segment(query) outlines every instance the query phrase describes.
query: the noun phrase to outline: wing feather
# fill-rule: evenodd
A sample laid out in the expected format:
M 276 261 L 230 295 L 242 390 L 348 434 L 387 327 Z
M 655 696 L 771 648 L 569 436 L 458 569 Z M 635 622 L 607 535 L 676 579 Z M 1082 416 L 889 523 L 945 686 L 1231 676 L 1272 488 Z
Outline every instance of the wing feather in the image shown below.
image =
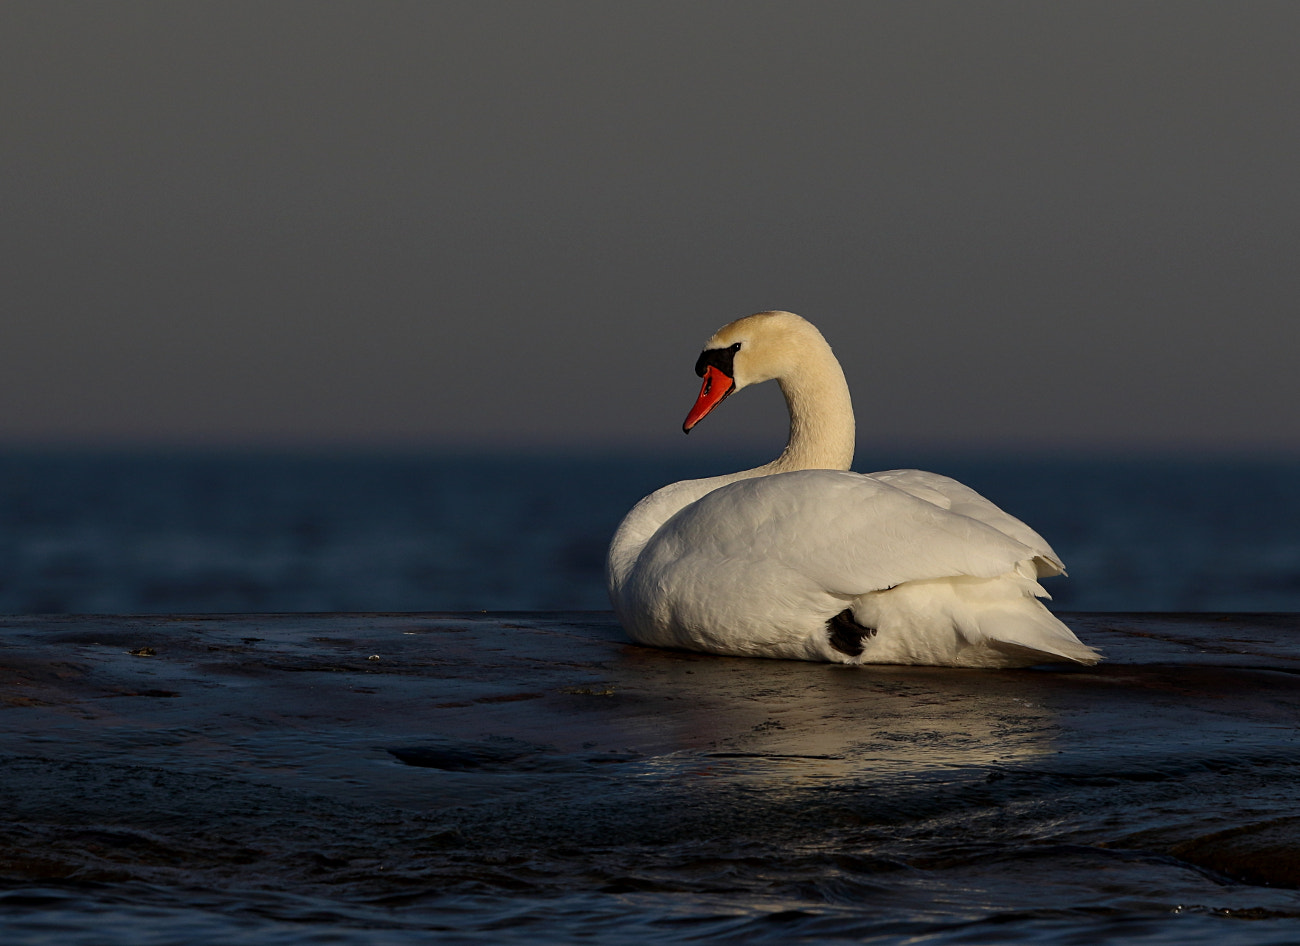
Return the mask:
M 685 554 L 734 563 L 775 561 L 809 579 L 813 585 L 837 595 L 855 596 L 911 581 L 958 576 L 990 578 L 1013 571 L 1018 563 L 1045 553 L 980 518 L 941 505 L 877 477 L 839 471 L 807 470 L 743 480 L 720 487 L 677 513 L 660 530 L 645 552 L 661 562 Z M 966 506 L 982 512 L 982 507 L 968 500 Z
M 1043 537 L 1019 519 L 1007 513 L 973 489 L 950 477 L 919 470 L 905 469 L 879 472 L 869 475 L 874 478 L 955 513 L 983 522 L 1028 547 L 1034 551 L 1039 577 L 1047 577 L 1065 573 L 1064 563 Z

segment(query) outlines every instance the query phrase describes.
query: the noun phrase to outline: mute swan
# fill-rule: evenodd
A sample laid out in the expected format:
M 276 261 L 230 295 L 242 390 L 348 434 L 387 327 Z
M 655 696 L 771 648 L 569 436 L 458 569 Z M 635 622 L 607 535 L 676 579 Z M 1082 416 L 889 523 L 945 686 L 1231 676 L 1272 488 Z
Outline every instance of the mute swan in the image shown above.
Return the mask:
M 1036 579 L 1064 573 L 1060 559 L 1037 533 L 969 488 L 948 477 L 911 469 L 865 475 L 848 472 L 854 452 L 854 420 L 848 385 L 831 348 L 813 325 L 791 312 L 762 312 L 727 324 L 708 340 L 695 368 L 704 385 L 682 428 L 687 432 L 729 395 L 749 385 L 776 379 L 791 414 L 789 443 L 777 459 L 756 469 L 667 485 L 641 500 L 620 523 L 607 555 L 607 581 L 614 610 L 631 638 L 641 644 L 722 654 L 857 663 L 925 664 L 964 667 L 1013 667 L 1061 661 L 1090 665 L 1101 659 L 1036 599 L 1047 596 Z

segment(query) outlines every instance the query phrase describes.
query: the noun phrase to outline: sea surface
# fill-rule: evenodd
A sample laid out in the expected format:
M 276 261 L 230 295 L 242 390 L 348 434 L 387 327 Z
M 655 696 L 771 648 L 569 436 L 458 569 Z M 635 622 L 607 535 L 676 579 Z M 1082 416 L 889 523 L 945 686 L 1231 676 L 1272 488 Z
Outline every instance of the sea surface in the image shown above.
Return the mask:
M 602 557 L 619 519 L 641 497 L 664 483 L 755 465 L 763 457 L 733 456 L 694 460 L 617 456 L 362 454 L 0 452 L 0 613 L 163 613 L 605 609 Z M 957 476 L 1036 528 L 1066 561 L 1070 577 L 1046 582 L 1058 609 L 1092 611 L 1300 611 L 1300 459 L 984 458 L 902 454 L 859 458 L 856 470 L 913 466 Z
M 1300 460 L 888 457 L 860 459 L 859 470 L 915 465 L 957 476 L 1038 528 L 1068 562 L 1071 577 L 1048 582 L 1064 619 L 1106 658 L 1097 668 L 996 671 L 830 665 L 685 654 L 631 646 L 607 608 L 602 574 L 605 545 L 622 514 L 660 484 L 752 465 L 762 458 L 601 457 L 10 452 L 0 457 L 0 744 L 0 943 L 84 946 L 601 942 L 616 943 L 1133 944 L 1279 946 L 1300 940 Z
M 609 612 L 0 617 L 0 941 L 7 946 L 272 946 L 276 944 L 754 944 L 1294 946 L 1300 939 L 1300 622 L 1295 615 L 1065 613 L 1064 619 L 1107 657 L 1098 667 L 984 671 L 726 658 L 632 646 Z

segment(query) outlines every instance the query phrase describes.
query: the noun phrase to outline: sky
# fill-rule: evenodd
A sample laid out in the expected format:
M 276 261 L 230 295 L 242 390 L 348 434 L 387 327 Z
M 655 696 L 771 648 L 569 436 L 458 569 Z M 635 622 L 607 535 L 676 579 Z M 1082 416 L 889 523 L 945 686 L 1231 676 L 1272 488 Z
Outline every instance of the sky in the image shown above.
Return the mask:
M 1293 452 L 1300 450 L 1300 77 L 1300 4 L 1163 2 L 568 2 L 61 2 L 8 0 L 0 19 L 0 445 L 120 444 L 682 450 L 708 444 L 781 446 L 786 420 L 775 385 L 743 392 L 684 439 L 679 426 L 699 387 L 692 368 L 703 341 L 720 325 L 760 309 L 792 309 L 819 325 L 847 369 L 863 445 L 1011 451 Z

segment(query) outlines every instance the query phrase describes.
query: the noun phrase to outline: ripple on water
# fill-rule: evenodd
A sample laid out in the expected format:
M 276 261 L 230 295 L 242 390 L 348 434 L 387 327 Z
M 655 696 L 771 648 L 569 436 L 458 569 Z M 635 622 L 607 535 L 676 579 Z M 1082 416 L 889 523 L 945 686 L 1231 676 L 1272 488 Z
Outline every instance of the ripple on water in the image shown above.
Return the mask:
M 1296 643 L 1284 621 L 1254 621 L 1249 661 L 1276 660 L 1273 670 L 1206 663 L 1240 658 L 1200 647 L 1214 626 L 1144 617 L 1140 636 L 1120 637 L 1137 619 L 1105 619 L 1127 662 L 1077 674 L 845 668 L 674 655 L 626 646 L 604 617 L 281 617 L 209 619 L 11 621 L 0 674 L 21 700 L 0 706 L 0 939 L 7 944 L 281 943 L 564 942 L 585 938 L 614 942 L 1203 943 L 1291 943 L 1300 911 L 1297 885 L 1300 677 L 1280 671 Z M 87 622 L 116 623 L 111 647 Z M 158 654 L 145 660 L 127 652 L 147 642 Z M 67 639 L 41 638 L 52 625 Z

